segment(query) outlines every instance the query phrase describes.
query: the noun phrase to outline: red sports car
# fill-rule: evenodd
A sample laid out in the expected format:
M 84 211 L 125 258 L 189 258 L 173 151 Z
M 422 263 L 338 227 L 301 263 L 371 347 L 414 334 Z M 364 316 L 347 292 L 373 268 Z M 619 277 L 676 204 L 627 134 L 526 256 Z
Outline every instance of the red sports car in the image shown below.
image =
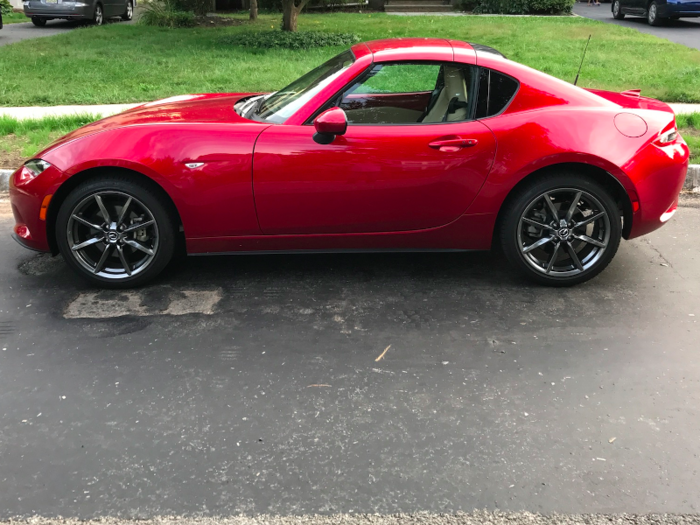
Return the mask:
M 493 48 L 449 39 L 389 39 L 357 44 L 276 93 L 185 95 L 150 103 L 83 127 L 60 139 L 18 169 L 11 178 L 11 202 L 16 221 L 13 237 L 26 247 L 61 254 L 72 268 L 97 286 L 132 287 L 153 279 L 169 262 L 179 246 L 189 254 L 277 251 L 420 250 L 486 250 L 498 243 L 513 266 L 541 283 L 558 286 L 584 282 L 602 271 L 615 255 L 621 238 L 630 239 L 656 230 L 674 214 L 688 165 L 689 150 L 676 129 L 673 111 L 666 104 L 631 91 L 620 93 L 583 89 L 508 60 Z

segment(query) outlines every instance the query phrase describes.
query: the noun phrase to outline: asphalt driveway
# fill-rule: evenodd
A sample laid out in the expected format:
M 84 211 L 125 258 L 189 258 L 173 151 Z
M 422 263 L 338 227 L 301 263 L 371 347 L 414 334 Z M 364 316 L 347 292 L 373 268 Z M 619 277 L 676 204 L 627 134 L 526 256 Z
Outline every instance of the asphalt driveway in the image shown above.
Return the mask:
M 36 27 L 31 22 L 7 24 L 0 32 L 0 46 L 6 45 L 30 39 L 52 36 L 70 31 L 78 28 L 85 27 L 83 22 L 60 20 L 53 20 L 48 22 L 45 27 Z M 115 18 L 104 23 L 133 23 L 131 22 L 125 22 Z
M 623 243 L 612 265 L 594 281 L 572 289 L 541 288 L 522 281 L 497 256 L 481 253 L 190 257 L 152 286 L 130 291 L 100 291 L 86 288 L 60 260 L 29 252 L 10 239 L 11 216 L 0 217 L 0 454 L 0 517 L 39 515 L 72 517 L 182 515 L 437 512 L 484 509 L 572 512 L 698 512 L 700 508 L 700 334 L 699 209 L 687 201 L 667 227 L 647 237 Z
M 628 16 L 620 21 L 613 19 L 611 9 L 611 3 L 604 3 L 597 7 L 587 6 L 587 2 L 576 2 L 573 9 L 574 13 L 580 16 L 601 21 L 635 29 L 641 32 L 646 33 L 700 50 L 700 18 L 681 19 L 676 21 L 668 20 L 665 25 L 657 27 L 649 26 L 644 18 L 632 17 Z M 592 41 L 591 46 L 596 42 Z

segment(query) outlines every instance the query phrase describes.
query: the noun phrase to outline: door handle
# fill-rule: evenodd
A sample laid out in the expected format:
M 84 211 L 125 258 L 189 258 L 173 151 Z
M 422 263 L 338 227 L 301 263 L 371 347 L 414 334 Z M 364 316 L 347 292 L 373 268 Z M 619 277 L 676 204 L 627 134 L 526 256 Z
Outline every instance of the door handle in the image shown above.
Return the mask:
M 429 147 L 446 152 L 455 152 L 463 148 L 476 146 L 478 143 L 478 139 L 468 139 L 457 137 L 458 138 L 440 139 L 429 143 Z

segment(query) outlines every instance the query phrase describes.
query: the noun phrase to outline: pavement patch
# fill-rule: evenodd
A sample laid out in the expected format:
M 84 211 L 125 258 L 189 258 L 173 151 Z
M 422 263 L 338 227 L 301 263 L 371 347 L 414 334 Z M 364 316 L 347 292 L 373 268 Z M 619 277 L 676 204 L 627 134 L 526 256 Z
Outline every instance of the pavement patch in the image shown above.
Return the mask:
M 104 319 L 128 316 L 172 315 L 177 316 L 192 314 L 198 314 L 211 315 L 222 297 L 221 290 L 185 290 L 179 291 L 163 288 L 161 293 L 167 297 L 165 308 L 149 305 L 149 298 L 153 293 L 153 288 L 148 295 L 141 291 L 98 291 L 82 292 L 68 304 L 64 312 L 64 319 Z
M 439 514 L 424 512 L 409 514 L 348 514 L 281 516 L 266 515 L 252 516 L 182 518 L 178 517 L 157 517 L 149 519 L 130 520 L 109 517 L 92 520 L 81 520 L 70 518 L 54 518 L 34 517 L 26 519 L 12 519 L 8 521 L 0 521 L 0 525 L 580 525 L 693 525 L 700 524 L 700 515 L 668 514 L 561 514 L 545 515 L 527 512 L 498 512 L 476 511 L 469 513 Z

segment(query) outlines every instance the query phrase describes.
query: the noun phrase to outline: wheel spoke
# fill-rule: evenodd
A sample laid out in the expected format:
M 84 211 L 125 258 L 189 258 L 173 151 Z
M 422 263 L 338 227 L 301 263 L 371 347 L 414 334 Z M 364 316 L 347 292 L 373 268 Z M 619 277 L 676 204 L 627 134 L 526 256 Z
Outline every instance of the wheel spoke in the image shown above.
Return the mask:
M 592 238 L 586 235 L 574 235 L 575 238 L 584 242 L 591 244 L 600 248 L 604 248 L 608 245 L 602 242 Z
M 132 197 L 129 197 L 124 205 L 121 210 L 119 217 L 117 221 L 117 226 L 121 225 L 126 215 L 126 213 L 132 201 Z
M 528 253 L 533 250 L 546 244 L 554 239 L 554 237 L 545 237 L 540 239 L 532 244 L 528 246 L 523 249 L 523 253 Z
M 112 250 L 112 245 L 107 245 L 95 267 L 93 271 L 93 273 L 97 274 L 100 270 L 101 271 L 106 261 Z
M 568 225 L 569 221 L 570 222 L 573 215 L 578 206 L 578 204 L 580 200 L 582 195 L 582 191 L 578 191 L 569 208 L 566 215 L 565 219 Z
M 139 250 L 147 254 L 152 256 L 154 254 L 153 250 L 141 244 L 134 240 L 128 239 L 124 239 L 124 243 L 130 246 L 135 249 Z
M 82 217 L 76 214 L 73 214 L 72 217 L 73 219 L 90 228 L 98 230 L 103 230 L 101 226 L 92 223 L 88 221 Z
M 96 194 L 94 197 L 96 201 L 106 223 L 108 224 L 111 222 L 109 214 L 99 194 Z
M 571 244 L 571 243 L 567 242 L 566 244 L 567 250 L 574 264 L 579 271 L 583 271 L 584 269 L 582 264 L 575 250 Z
M 79 244 L 72 246 L 71 249 L 74 252 L 81 250 L 87 247 L 98 243 L 103 241 L 105 239 L 101 236 L 99 236 L 87 240 Z
M 124 234 L 132 232 L 149 226 L 155 223 L 155 220 L 151 220 L 141 223 L 135 224 L 123 230 L 122 233 Z
M 119 245 L 116 246 L 116 247 L 118 255 L 125 270 L 128 275 L 131 276 L 132 272 L 123 252 L 123 248 Z
M 555 230 L 551 226 L 544 224 L 538 222 L 528 218 L 524 217 L 521 219 L 526 223 L 542 229 Z
M 573 229 L 580 228 L 578 227 L 584 226 L 606 215 L 606 212 L 602 211 L 587 218 L 575 224 L 572 228 Z
M 546 274 L 550 273 L 552 269 L 557 256 L 561 245 L 560 243 L 556 244 L 556 245 L 546 270 Z
M 550 198 L 549 193 L 545 193 L 543 197 L 546 202 L 551 214 L 552 214 L 554 220 L 558 223 L 559 219 L 559 213 L 555 206 Z

